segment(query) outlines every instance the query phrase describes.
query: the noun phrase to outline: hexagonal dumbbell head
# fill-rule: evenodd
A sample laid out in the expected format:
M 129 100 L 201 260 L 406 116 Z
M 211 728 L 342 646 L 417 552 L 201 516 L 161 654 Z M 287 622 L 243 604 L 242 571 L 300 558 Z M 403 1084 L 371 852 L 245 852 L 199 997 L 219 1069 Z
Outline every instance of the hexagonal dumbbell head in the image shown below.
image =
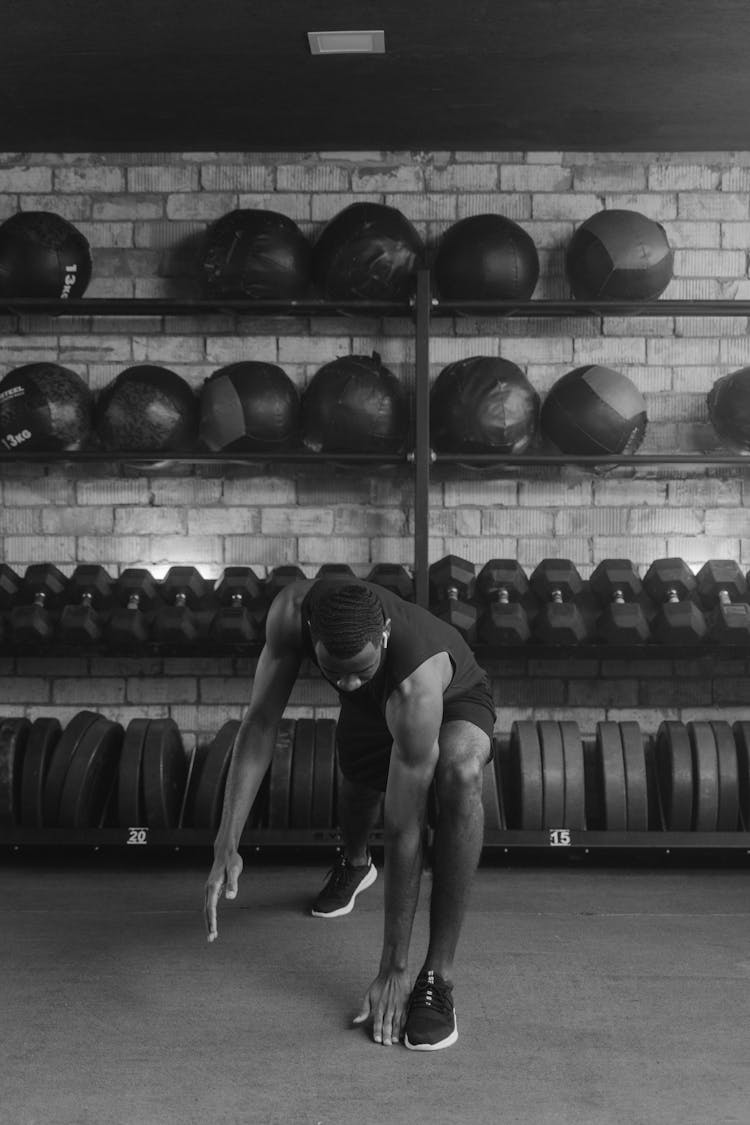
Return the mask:
M 532 589 L 543 604 L 534 621 L 533 632 L 540 642 L 552 645 L 577 645 L 587 638 L 589 628 L 581 608 L 575 601 L 583 594 L 584 584 L 580 574 L 571 560 L 554 558 L 542 560 L 532 573 L 530 580 Z
M 304 571 L 298 566 L 294 564 L 282 564 L 272 569 L 264 584 L 264 591 L 267 602 L 271 602 L 281 590 L 294 583 L 306 579 Z
M 607 643 L 640 644 L 647 642 L 650 636 L 649 615 L 644 608 L 645 597 L 642 583 L 631 561 L 620 559 L 606 559 L 600 562 L 590 576 L 589 587 L 601 610 L 598 616 L 596 627 L 598 637 Z
M 157 610 L 154 620 L 153 639 L 160 643 L 182 647 L 198 640 L 200 627 L 197 611 L 206 609 L 211 601 L 212 586 L 195 567 L 175 566 L 169 569 L 161 584 L 162 599 L 168 604 Z
M 62 641 L 69 644 L 92 644 L 102 637 L 103 614 L 112 606 L 114 581 L 103 567 L 91 564 L 80 564 L 74 571 L 68 583 L 67 596 L 67 603 L 61 612 L 59 624 L 59 634 Z
M 22 582 L 21 577 L 6 564 L 2 563 L 0 566 L 0 612 L 6 612 L 12 608 L 19 600 L 21 596 Z
M 340 563 L 326 563 L 319 568 L 316 574 L 316 579 L 331 578 L 351 578 L 355 577 L 354 571 L 348 564 Z
M 222 644 L 240 644 L 254 642 L 263 636 L 263 624 L 267 611 L 262 582 L 250 567 L 227 567 L 215 589 L 215 595 L 221 607 L 213 616 L 210 628 L 212 638 Z
M 24 604 L 18 605 L 11 610 L 10 619 L 13 637 L 16 644 L 35 646 L 51 639 L 55 629 L 54 613 L 63 602 L 68 579 L 58 568 L 50 564 L 33 564 L 26 569 L 21 587 L 21 597 Z
M 672 557 L 654 560 L 643 579 L 644 587 L 653 600 L 661 604 L 651 630 L 660 643 L 678 645 L 702 643 L 707 634 L 707 624 L 703 614 L 693 598 L 697 596 L 697 585 L 695 576 L 683 559 Z
M 473 597 L 476 576 L 473 563 L 454 555 L 448 555 L 430 566 L 429 571 L 430 607 L 433 614 L 458 630 L 470 644 L 475 642 L 478 613 L 478 608 L 468 600 Z
M 115 585 L 115 596 L 119 606 L 110 615 L 106 629 L 106 635 L 109 643 L 116 650 L 127 650 L 143 646 L 149 639 L 152 621 L 152 614 L 157 605 L 161 604 L 159 585 L 149 571 L 143 568 L 127 568 L 121 573 Z
M 371 570 L 367 576 L 367 581 L 385 588 L 396 594 L 405 600 L 414 601 L 415 591 L 414 580 L 405 566 L 400 564 L 378 563 Z
M 736 560 L 709 560 L 699 571 L 696 577 L 698 592 L 702 604 L 708 611 L 708 625 L 710 639 L 722 644 L 738 644 L 747 645 L 750 640 L 750 607 L 747 603 L 749 593 L 747 580 Z
M 477 597 L 486 604 L 479 620 L 478 630 L 479 640 L 490 645 L 525 644 L 531 637 L 529 618 L 535 613 L 537 607 L 526 575 L 518 562 L 512 559 L 493 559 L 485 564 L 477 577 L 476 584 Z

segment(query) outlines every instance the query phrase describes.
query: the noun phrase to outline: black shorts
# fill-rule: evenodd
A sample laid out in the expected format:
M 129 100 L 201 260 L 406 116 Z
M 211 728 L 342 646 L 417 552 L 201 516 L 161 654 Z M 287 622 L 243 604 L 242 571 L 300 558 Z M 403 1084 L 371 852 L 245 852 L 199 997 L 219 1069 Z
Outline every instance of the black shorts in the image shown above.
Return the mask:
M 383 716 L 380 712 L 369 713 L 346 702 L 344 696 L 337 727 L 337 749 L 339 765 L 343 776 L 351 781 L 382 792 L 386 790 L 392 745 L 392 740 Z M 479 683 L 459 697 L 443 703 L 443 723 L 462 719 L 472 723 L 489 735 L 491 747 L 495 720 L 495 706 L 489 687 L 484 683 Z

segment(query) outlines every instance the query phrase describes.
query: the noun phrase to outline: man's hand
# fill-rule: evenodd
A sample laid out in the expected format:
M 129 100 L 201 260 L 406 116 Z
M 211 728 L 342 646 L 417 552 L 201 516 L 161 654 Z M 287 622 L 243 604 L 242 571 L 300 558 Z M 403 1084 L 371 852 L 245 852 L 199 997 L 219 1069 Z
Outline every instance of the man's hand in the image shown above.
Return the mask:
M 411 991 L 411 986 L 408 971 L 390 970 L 384 973 L 380 973 L 370 986 L 364 998 L 360 1012 L 352 1021 L 357 1025 L 372 1018 L 372 1032 L 374 1041 L 383 1045 L 398 1043 L 402 1035 L 406 1018 L 406 1010 Z
M 243 861 L 237 850 L 232 850 L 216 857 L 205 887 L 204 910 L 208 941 L 213 942 L 218 935 L 217 918 L 217 906 L 223 889 L 227 899 L 237 898 L 238 880 L 243 868 Z

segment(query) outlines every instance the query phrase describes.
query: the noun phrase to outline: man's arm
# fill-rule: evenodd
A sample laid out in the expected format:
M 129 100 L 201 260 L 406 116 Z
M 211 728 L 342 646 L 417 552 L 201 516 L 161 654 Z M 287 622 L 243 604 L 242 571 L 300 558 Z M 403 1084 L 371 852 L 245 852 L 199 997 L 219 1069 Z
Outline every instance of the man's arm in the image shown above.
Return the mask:
M 240 839 L 259 788 L 272 760 L 277 728 L 298 673 L 302 659 L 299 618 L 292 586 L 275 598 L 266 620 L 266 641 L 258 661 L 248 709 L 242 719 L 236 736 L 226 783 L 222 816 L 214 845 L 214 861 L 205 890 L 205 915 L 209 941 L 214 941 L 217 935 L 217 903 L 224 887 L 228 898 L 235 898 L 243 862 L 238 851 Z

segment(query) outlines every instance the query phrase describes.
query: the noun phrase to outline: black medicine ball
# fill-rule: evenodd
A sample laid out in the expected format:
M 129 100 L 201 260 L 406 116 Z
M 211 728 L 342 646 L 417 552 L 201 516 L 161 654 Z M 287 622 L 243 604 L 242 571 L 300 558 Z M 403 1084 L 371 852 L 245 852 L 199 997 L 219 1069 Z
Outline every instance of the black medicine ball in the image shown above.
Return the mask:
M 718 435 L 737 452 L 744 453 L 750 452 L 750 367 L 746 367 L 734 372 L 723 376 L 715 381 L 707 397 L 709 416 L 712 424 Z
M 382 365 L 376 352 L 371 356 L 345 356 L 325 365 L 316 372 L 302 396 L 302 421 L 303 443 L 311 451 L 327 453 L 400 452 L 406 441 L 409 419 L 408 401 L 402 386 L 394 374 Z
M 540 402 L 539 396 L 519 367 L 506 359 L 491 357 L 471 357 L 446 366 L 439 374 L 432 389 L 430 406 L 432 446 L 437 452 L 518 454 L 527 449 L 535 436 L 538 426 Z
M 482 214 L 463 219 L 449 227 L 440 240 L 434 264 L 435 285 L 439 297 L 445 300 L 526 300 L 532 296 L 539 277 L 539 261 L 536 248 L 531 236 L 512 220 L 496 214 Z
M 188 383 L 176 373 L 164 367 L 144 364 L 131 367 L 120 373 L 100 394 L 96 404 L 95 427 L 100 440 L 105 448 L 132 452 L 158 450 L 185 451 L 193 447 L 197 436 L 198 414 L 198 401 Z
M 377 203 L 362 202 L 352 204 L 339 213 L 325 226 L 313 248 L 313 279 L 324 296 L 329 299 L 398 301 L 408 298 L 414 290 L 414 275 L 424 256 L 424 247 L 418 232 L 408 219 L 397 209 Z
M 663 227 L 657 222 L 636 211 L 615 209 L 597 213 L 583 223 L 574 234 L 566 254 L 566 268 L 573 295 L 578 299 L 656 299 L 672 280 L 673 254 Z
M 93 398 L 86 383 L 78 374 L 55 363 L 32 363 L 17 368 L 7 374 L 0 382 L 0 446 L 6 450 L 51 451 L 77 451 L 87 444 L 92 428 Z
M 607 454 L 631 454 L 639 447 L 643 439 L 647 423 L 646 402 L 640 391 L 628 377 L 612 369 L 597 365 L 588 365 L 570 371 L 555 382 L 542 405 L 540 423 L 543 434 L 563 453 L 586 455 Z
M 207 233 L 201 265 L 202 276 L 208 294 L 217 297 L 280 300 L 290 299 L 302 295 L 309 285 L 311 268 L 311 246 L 294 221 L 286 216 L 271 210 L 253 209 L 237 209 L 227 214 L 211 225 Z
M 0 225 L 0 297 L 58 298 L 81 297 L 89 284 L 92 271 L 92 260 L 88 241 L 70 222 L 55 213 L 30 211 L 16 214 Z
M 300 413 L 300 396 L 294 383 L 279 366 L 262 362 L 242 361 L 220 368 L 205 381 L 200 398 L 201 414 L 199 432 L 201 442 L 211 450 L 270 451 L 296 442 L 299 435 Z

